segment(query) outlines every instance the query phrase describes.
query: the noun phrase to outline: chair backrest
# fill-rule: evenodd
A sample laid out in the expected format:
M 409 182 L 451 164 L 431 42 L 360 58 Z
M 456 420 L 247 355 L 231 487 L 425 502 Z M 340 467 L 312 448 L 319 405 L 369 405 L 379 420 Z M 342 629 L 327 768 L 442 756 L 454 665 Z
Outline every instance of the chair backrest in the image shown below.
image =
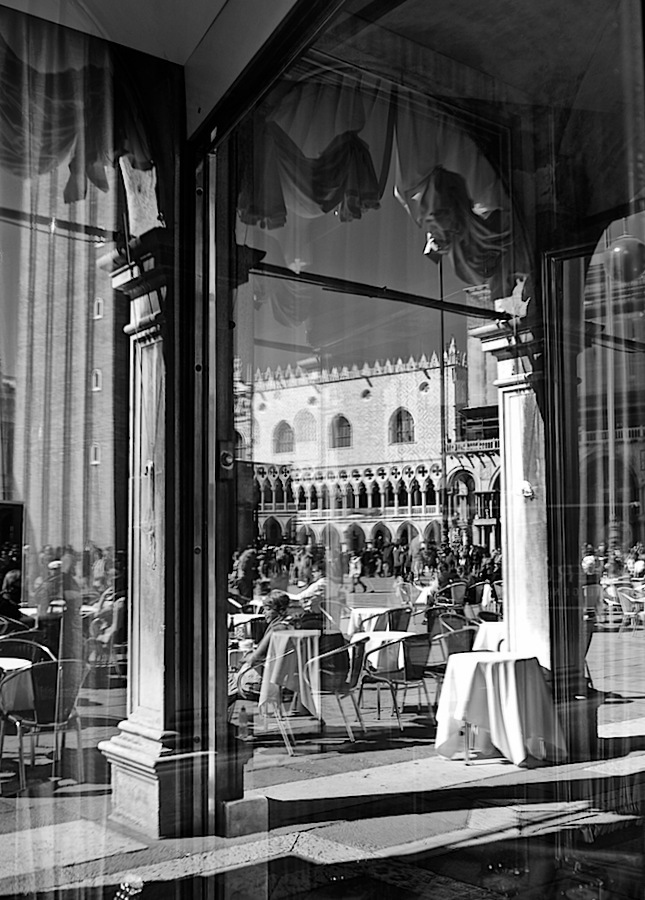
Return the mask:
M 78 695 L 89 669 L 84 661 L 67 659 L 50 662 L 42 662 L 34 665 L 29 669 L 14 673 L 18 675 L 24 674 L 30 676 L 33 690 L 36 719 L 40 725 L 66 724 L 74 710 Z
M 395 631 L 406 631 L 409 625 L 412 610 L 408 607 L 407 607 L 389 609 L 387 614 L 388 624 L 388 630 Z
M 439 619 L 440 623 L 441 633 L 453 632 L 461 629 L 470 624 L 466 616 L 456 612 L 447 612 L 440 615 Z
M 31 640 L 25 640 L 20 637 L 4 636 L 0 638 L 0 669 L 2 667 L 1 659 L 10 657 L 28 660 L 32 663 L 36 663 L 55 660 L 56 658 L 53 652 L 47 647 Z
M 347 676 L 347 687 L 351 690 L 357 687 L 363 668 L 363 664 L 367 639 L 358 639 L 349 644 L 349 670 Z
M 19 621 L 6 616 L 0 616 L 0 636 L 6 634 L 25 631 L 29 630 L 29 626 Z
M 452 601 L 457 604 L 462 604 L 465 598 L 468 586 L 465 581 L 456 581 L 451 583 L 448 587 Z
M 21 631 L 15 635 L 11 635 L 12 638 L 17 637 L 22 641 L 32 641 L 47 646 L 48 634 L 44 629 L 36 628 L 25 631 Z M 4 638 L 0 635 L 0 639 Z
M 412 634 L 402 639 L 402 643 L 404 663 L 404 676 L 406 680 L 414 681 L 418 681 L 422 679 L 426 668 L 428 666 L 431 646 L 431 636 L 427 634 Z
M 249 620 L 248 627 L 250 638 L 257 644 L 261 641 L 266 631 L 268 624 L 264 616 L 260 616 L 260 617 Z
M 485 581 L 481 581 L 470 585 L 467 590 L 466 594 L 469 601 L 474 604 L 481 604 L 483 598 L 484 590 L 487 587 L 489 583 Z
M 454 653 L 471 652 L 477 630 L 477 626 L 471 625 L 467 625 L 459 630 L 445 632 L 432 638 L 432 642 L 439 645 L 443 654 L 444 660 Z
M 624 614 L 630 614 L 634 612 L 636 608 L 636 604 L 634 602 L 634 598 L 631 591 L 625 588 L 619 587 L 617 590 L 617 596 Z

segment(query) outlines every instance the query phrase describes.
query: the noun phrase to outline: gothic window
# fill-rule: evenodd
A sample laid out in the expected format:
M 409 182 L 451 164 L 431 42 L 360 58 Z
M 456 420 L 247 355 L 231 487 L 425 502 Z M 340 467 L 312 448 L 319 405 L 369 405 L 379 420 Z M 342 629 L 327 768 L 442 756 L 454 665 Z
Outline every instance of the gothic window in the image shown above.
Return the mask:
M 415 441 L 415 424 L 412 416 L 409 411 L 403 408 L 399 408 L 393 415 L 390 420 L 389 433 L 389 442 L 392 444 L 411 443 Z
M 101 369 L 93 369 L 91 376 L 91 390 L 94 392 L 98 392 L 102 390 L 102 373 Z
M 343 448 L 351 446 L 352 438 L 352 431 L 351 424 L 345 416 L 341 415 L 336 415 L 331 423 L 330 447 L 335 448 Z
M 274 453 L 288 453 L 293 452 L 295 443 L 293 430 L 289 424 L 283 420 L 277 426 L 274 432 L 273 445 L 273 449 Z

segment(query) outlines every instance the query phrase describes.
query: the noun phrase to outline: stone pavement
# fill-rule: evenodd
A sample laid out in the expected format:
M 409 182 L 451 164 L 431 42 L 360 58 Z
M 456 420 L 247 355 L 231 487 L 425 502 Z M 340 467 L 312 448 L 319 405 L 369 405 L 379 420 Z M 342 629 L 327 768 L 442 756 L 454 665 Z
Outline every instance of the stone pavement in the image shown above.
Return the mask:
M 562 878 L 562 859 L 586 846 L 619 860 L 624 870 L 644 873 L 642 829 L 645 801 L 645 749 L 637 738 L 645 734 L 645 634 L 596 633 L 587 659 L 594 685 L 607 693 L 599 714 L 600 732 L 605 741 L 603 760 L 529 769 L 519 768 L 501 760 L 481 760 L 472 765 L 435 756 L 431 724 L 424 709 L 417 710 L 412 696 L 404 716 L 405 732 L 400 734 L 386 708 L 377 721 L 372 699 L 368 698 L 369 735 L 353 745 L 344 740 L 340 719 L 328 715 L 328 735 L 299 739 L 296 757 L 288 757 L 279 739 L 251 746 L 245 774 L 246 795 L 241 804 L 265 829 L 237 837 L 215 837 L 154 841 L 110 823 L 109 777 L 100 754 L 89 758 L 90 783 L 38 781 L 26 796 L 17 796 L 5 782 L 0 800 L 0 897 L 114 899 L 120 882 L 143 883 L 142 899 L 196 896 L 207 882 L 216 885 L 214 896 L 244 900 L 257 898 L 426 897 L 435 900 L 464 900 L 516 896 L 540 900 L 553 879 Z M 82 696 L 86 747 L 109 735 L 123 715 L 124 688 L 114 682 L 110 688 L 91 688 Z M 382 599 L 376 594 L 364 598 L 377 604 Z M 632 843 L 640 849 L 627 858 Z

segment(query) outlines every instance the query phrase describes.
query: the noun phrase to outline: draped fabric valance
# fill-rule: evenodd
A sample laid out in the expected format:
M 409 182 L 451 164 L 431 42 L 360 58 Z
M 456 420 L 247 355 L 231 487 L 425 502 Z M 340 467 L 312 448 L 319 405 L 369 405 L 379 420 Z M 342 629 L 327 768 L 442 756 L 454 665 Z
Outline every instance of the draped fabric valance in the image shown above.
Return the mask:
M 0 167 L 21 178 L 30 178 L 50 172 L 66 162 L 69 168 L 69 176 L 64 189 L 65 203 L 84 199 L 89 181 L 101 191 L 109 190 L 106 169 L 126 153 L 135 168 L 148 169 L 152 167 L 151 153 L 125 78 L 120 77 L 106 43 L 35 19 L 3 10 L 0 14 L 0 92 Z
M 447 255 L 460 279 L 473 285 L 493 278 L 503 251 L 511 249 L 512 221 L 509 197 L 497 172 L 462 123 L 413 93 L 389 83 L 345 78 L 339 74 L 278 87 L 246 126 L 240 143 L 241 163 L 238 215 L 243 223 L 273 229 L 284 225 L 290 212 L 309 219 L 333 210 L 343 222 L 360 218 L 367 210 L 379 208 L 393 156 L 395 161 L 395 194 L 416 223 L 430 233 L 426 250 L 431 258 Z M 528 266 L 526 254 L 514 239 L 514 269 L 523 271 Z

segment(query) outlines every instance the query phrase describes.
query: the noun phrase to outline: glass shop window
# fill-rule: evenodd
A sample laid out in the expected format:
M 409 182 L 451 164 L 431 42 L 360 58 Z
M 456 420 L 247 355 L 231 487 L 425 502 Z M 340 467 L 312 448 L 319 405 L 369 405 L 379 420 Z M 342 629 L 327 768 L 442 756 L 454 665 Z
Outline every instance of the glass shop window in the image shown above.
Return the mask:
M 617 578 L 635 592 L 645 577 L 644 493 L 645 477 L 641 376 L 645 234 L 642 223 L 643 76 L 639 3 L 509 4 L 461 2 L 443 9 L 417 0 L 383 5 L 351 0 L 303 57 L 284 71 L 226 142 L 238 178 L 232 193 L 237 281 L 230 286 L 236 382 L 262 426 L 248 450 L 258 482 L 269 466 L 284 467 L 296 485 L 293 508 L 280 508 L 273 495 L 253 510 L 239 502 L 232 527 L 231 555 L 250 542 L 262 577 L 247 585 L 249 604 L 273 586 L 292 596 L 287 618 L 294 631 L 318 631 L 304 655 L 315 659 L 323 637 L 335 636 L 349 666 L 370 609 L 399 607 L 433 585 L 433 569 L 445 563 L 480 593 L 455 593 L 464 615 L 464 597 L 491 597 L 486 621 L 506 627 L 513 598 L 501 576 L 528 561 L 516 552 L 518 536 L 502 522 L 510 503 L 541 503 L 552 534 L 575 535 L 575 547 L 562 540 L 558 563 L 542 559 L 550 588 L 563 572 L 576 574 L 553 617 L 553 637 L 580 681 L 628 698 L 627 704 L 605 704 L 589 720 L 596 739 L 642 735 L 644 684 L 630 669 L 634 649 L 628 641 L 644 630 L 641 595 L 623 600 Z M 532 371 L 529 387 L 550 439 L 549 456 L 524 433 L 525 451 L 540 458 L 540 492 L 520 479 L 512 497 L 504 494 L 506 461 L 501 450 L 497 358 L 484 352 L 480 334 L 492 328 L 500 342 L 496 351 L 514 379 Z M 438 750 L 427 708 L 393 703 L 392 715 L 379 715 L 377 690 L 367 681 L 361 698 L 366 742 L 375 751 L 404 736 L 413 737 L 421 753 Z M 330 752 L 334 740 L 352 742 L 345 721 L 313 693 L 297 668 L 289 671 L 302 688 L 292 711 L 300 726 L 293 743 Z M 246 787 L 256 784 L 262 759 L 291 752 L 283 732 L 258 695 L 250 708 L 256 722 L 254 760 L 245 770 Z M 345 445 L 331 425 L 330 441 L 276 440 L 282 427 L 304 408 L 315 418 L 317 436 L 326 435 L 325 423 L 351 422 L 351 442 Z M 563 501 L 548 506 L 548 486 L 566 471 Z M 412 613 L 402 631 L 428 634 L 428 620 Z M 548 367 L 556 346 L 566 357 L 566 379 Z M 308 618 L 308 591 L 318 594 L 316 618 Z M 441 688 L 429 678 L 430 703 L 441 702 Z M 552 397 L 566 383 L 564 401 Z M 566 865 L 564 850 L 552 865 Z

